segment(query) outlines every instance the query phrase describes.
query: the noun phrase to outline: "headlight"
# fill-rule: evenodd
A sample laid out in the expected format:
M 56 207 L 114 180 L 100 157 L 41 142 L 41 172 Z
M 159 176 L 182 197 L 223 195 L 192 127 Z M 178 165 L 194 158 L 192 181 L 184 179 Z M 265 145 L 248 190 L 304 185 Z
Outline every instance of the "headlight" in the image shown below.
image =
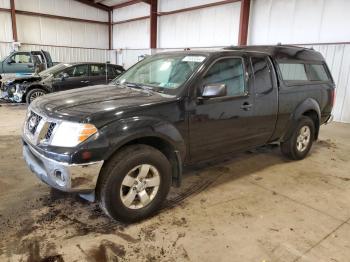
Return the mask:
M 97 128 L 94 125 L 90 124 L 85 124 L 70 122 L 61 122 L 55 129 L 51 143 L 51 145 L 55 146 L 66 147 L 74 147 L 80 143 L 86 140 L 91 136 L 98 132 Z

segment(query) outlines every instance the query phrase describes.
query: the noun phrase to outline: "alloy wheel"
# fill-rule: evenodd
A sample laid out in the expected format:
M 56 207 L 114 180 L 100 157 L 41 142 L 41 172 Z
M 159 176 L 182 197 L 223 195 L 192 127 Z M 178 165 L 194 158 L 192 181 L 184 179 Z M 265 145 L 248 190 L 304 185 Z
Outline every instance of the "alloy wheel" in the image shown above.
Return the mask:
M 140 209 L 148 205 L 152 202 L 156 195 L 159 189 L 160 183 L 160 176 L 158 170 L 152 165 L 147 164 L 143 164 L 135 167 L 129 171 L 122 181 L 122 185 L 120 189 L 120 195 L 122 202 L 127 208 L 134 209 Z
M 311 131 L 309 126 L 302 126 L 299 131 L 299 134 L 297 138 L 297 150 L 300 152 L 302 152 L 306 150 L 310 142 L 311 138 Z
M 46 94 L 42 91 L 35 91 L 32 95 L 31 93 L 30 99 L 30 103 L 36 99 L 37 98 Z

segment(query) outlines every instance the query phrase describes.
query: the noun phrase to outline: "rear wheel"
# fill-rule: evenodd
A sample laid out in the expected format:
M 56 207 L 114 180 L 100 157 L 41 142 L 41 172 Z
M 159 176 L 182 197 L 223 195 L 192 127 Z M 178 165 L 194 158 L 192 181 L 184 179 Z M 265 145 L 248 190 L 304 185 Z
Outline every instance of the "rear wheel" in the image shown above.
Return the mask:
M 281 143 L 281 150 L 284 155 L 289 158 L 295 160 L 299 160 L 305 158 L 311 148 L 315 135 L 315 127 L 313 121 L 309 117 L 303 116 L 299 121 L 292 134 L 289 139 Z
M 31 90 L 27 93 L 26 97 L 26 101 L 28 105 L 29 104 L 37 98 L 46 94 L 47 92 L 45 90 L 38 88 L 36 88 Z
M 108 215 L 114 219 L 126 222 L 136 222 L 149 216 L 160 208 L 169 191 L 171 182 L 171 167 L 167 158 L 158 150 L 152 147 L 145 145 L 131 145 L 118 153 L 108 162 L 101 172 L 98 184 L 97 194 L 101 207 Z

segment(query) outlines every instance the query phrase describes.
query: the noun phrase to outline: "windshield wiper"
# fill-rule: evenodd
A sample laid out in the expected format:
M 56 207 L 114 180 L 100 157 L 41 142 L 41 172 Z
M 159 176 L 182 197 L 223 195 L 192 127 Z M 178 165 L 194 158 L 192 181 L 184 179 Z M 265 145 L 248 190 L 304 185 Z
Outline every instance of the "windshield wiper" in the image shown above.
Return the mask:
M 117 85 L 123 85 L 127 87 L 141 89 L 146 91 L 153 92 L 164 93 L 163 91 L 159 90 L 157 90 L 153 88 L 150 86 L 138 83 L 131 82 L 127 82 L 121 83 L 118 81 L 114 83 Z
M 141 89 L 145 89 L 147 88 L 143 88 L 145 87 L 141 84 L 129 82 L 125 82 L 124 84 L 129 87 Z

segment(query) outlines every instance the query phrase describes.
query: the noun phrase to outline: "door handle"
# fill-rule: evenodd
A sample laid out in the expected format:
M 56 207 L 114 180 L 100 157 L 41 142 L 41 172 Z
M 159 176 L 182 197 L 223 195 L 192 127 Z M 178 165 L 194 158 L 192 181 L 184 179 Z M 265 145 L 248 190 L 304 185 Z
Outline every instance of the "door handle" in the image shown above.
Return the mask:
M 83 83 L 89 83 L 91 81 L 87 81 L 82 80 L 82 81 L 79 82 Z
M 35 66 L 31 64 L 28 64 L 27 67 L 29 68 L 33 68 Z
M 251 109 L 252 106 L 253 105 L 248 102 L 244 102 L 240 108 L 243 110 L 248 111 Z

